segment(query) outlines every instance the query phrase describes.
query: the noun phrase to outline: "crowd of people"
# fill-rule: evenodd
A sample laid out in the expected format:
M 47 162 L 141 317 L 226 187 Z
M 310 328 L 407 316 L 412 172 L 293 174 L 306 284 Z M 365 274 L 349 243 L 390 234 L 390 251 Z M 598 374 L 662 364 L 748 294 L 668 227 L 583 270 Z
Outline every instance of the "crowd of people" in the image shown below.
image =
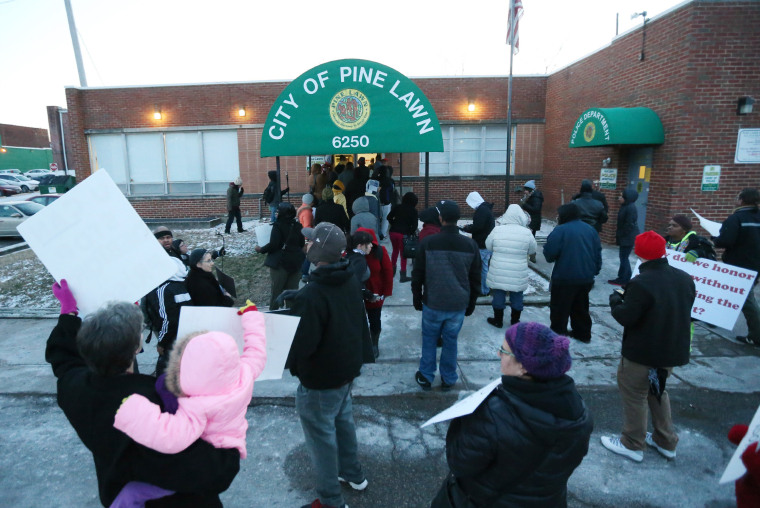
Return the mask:
M 498 218 L 479 192 L 470 192 L 465 201 L 472 210 L 472 223 L 459 227 L 462 214 L 458 203 L 445 198 L 418 212 L 416 194 L 407 191 L 394 206 L 392 168 L 380 162 L 371 174 L 362 157 L 356 165 L 314 166 L 299 210 L 280 199 L 283 193 L 270 173 L 272 230 L 269 242 L 254 249 L 265 255 L 272 281 L 271 311 L 282 307 L 300 318 L 286 366 L 297 380 L 296 408 L 316 477 L 317 499 L 306 507 L 345 507 L 341 483 L 360 492 L 370 484 L 359 460 L 351 391 L 363 365 L 379 358 L 383 303 L 392 295 L 397 262 L 401 258 L 399 283 L 410 282 L 414 309 L 421 312 L 421 354 L 415 381 L 422 390 L 431 390 L 438 372 L 442 391 L 457 384 L 457 341 L 465 319 L 473 314 L 478 298 L 490 294 L 493 314 L 485 323 L 502 329 L 509 296 L 509 325 L 498 349 L 501 383 L 472 414 L 451 420 L 446 439 L 446 459 L 450 470 L 430 506 L 567 506 L 567 480 L 587 453 L 594 420 L 570 376 L 569 338 L 588 343 L 593 337 L 588 295 L 602 266 L 600 232 L 609 215 L 605 197 L 586 179 L 574 200 L 558 208 L 557 221 L 543 248 L 544 259 L 552 263 L 548 325 L 521 321 L 531 262 L 536 260 L 536 233 L 541 227 L 543 196 L 532 179 L 524 184 L 522 198 Z M 246 337 L 242 356 L 226 334 L 212 331 L 177 339 L 178 310 L 184 305 L 233 306 L 233 298 L 212 274 L 215 252 L 189 248 L 162 226 L 153 234 L 178 267 L 176 273 L 143 299 L 142 314 L 134 304 L 112 303 L 83 321 L 78 318 L 74 298 L 63 280 L 52 288 L 61 305 L 61 316 L 49 339 L 46 355 L 58 380 L 59 405 L 94 456 L 103 506 L 221 506 L 218 495 L 230 485 L 245 454 L 245 408 L 266 360 L 263 317 L 250 302 L 240 310 Z M 688 217 L 676 214 L 668 224 L 666 237 L 650 230 L 639 234 L 634 190 L 620 192 L 616 236 L 621 264 L 609 300 L 611 316 L 624 327 L 617 376 L 624 415 L 620 434 L 600 437 L 604 448 L 639 463 L 647 445 L 669 460 L 675 458 L 678 436 L 673 425 L 666 383 L 674 368 L 689 363 L 695 283 L 688 274 L 667 264 L 666 247 L 684 253 L 687 260 L 716 257 L 713 246 L 724 249 L 723 262 L 760 272 L 760 193 L 749 187 L 737 195 L 737 208 L 712 241 L 696 234 Z M 140 324 L 145 318 L 158 336 L 159 358 L 155 377 L 138 373 L 135 359 L 142 346 Z M 760 346 L 760 310 L 751 290 L 743 309 L 749 331 L 743 342 Z M 227 232 L 238 217 L 242 184 L 237 180 L 229 186 Z M 631 277 L 630 252 L 641 260 L 638 276 Z M 413 251 L 411 277 L 405 252 Z M 389 237 L 392 253 L 380 242 Z M 646 432 L 649 414 L 655 431 Z

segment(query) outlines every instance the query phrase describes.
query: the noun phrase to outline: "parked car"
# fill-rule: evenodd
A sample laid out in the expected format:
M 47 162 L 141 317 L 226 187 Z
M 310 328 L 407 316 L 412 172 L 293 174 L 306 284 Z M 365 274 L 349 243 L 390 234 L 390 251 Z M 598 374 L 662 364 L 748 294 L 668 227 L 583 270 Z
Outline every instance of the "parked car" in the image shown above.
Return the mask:
M 39 190 L 39 182 L 28 178 L 23 175 L 10 174 L 6 174 L 0 173 L 0 179 L 4 180 L 22 188 L 22 192 L 29 192 L 32 190 Z
M 42 205 L 47 206 L 64 194 L 45 194 L 43 195 L 38 195 L 32 196 L 26 199 L 26 201 L 37 203 Z
M 0 195 L 5 196 L 9 196 L 21 193 L 22 191 L 21 187 L 18 186 L 4 180 L 0 180 Z
M 20 236 L 16 228 L 20 224 L 39 211 L 44 209 L 43 205 L 26 201 L 17 202 L 0 202 L 0 236 Z
M 21 173 L 19 169 L 3 169 L 5 170 L 0 170 L 0 173 L 8 173 L 19 174 Z
M 30 178 L 38 179 L 35 177 L 42 176 L 52 175 L 54 174 L 50 171 L 46 169 L 32 169 L 30 170 L 25 172 L 24 175 Z

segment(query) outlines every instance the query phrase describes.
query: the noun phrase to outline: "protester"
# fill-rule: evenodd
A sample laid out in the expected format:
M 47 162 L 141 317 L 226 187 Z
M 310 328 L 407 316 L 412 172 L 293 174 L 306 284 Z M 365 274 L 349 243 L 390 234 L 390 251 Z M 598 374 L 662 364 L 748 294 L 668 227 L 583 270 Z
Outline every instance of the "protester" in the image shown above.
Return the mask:
M 623 428 L 620 436 L 601 436 L 601 443 L 609 450 L 637 462 L 642 462 L 645 444 L 655 448 L 664 458 L 675 459 L 678 437 L 672 425 L 670 402 L 665 383 L 674 367 L 688 364 L 692 331 L 691 312 L 696 294 L 695 285 L 690 275 L 669 265 L 665 256 L 665 240 L 652 230 L 636 236 L 634 252 L 642 261 L 639 275 L 630 280 L 623 293 L 616 291 L 611 294 L 609 299 L 612 315 L 624 328 L 620 363 L 618 367 L 617 376 L 624 416 Z M 647 433 L 647 407 L 651 413 L 654 433 Z
M 376 216 L 369 211 L 369 199 L 365 196 L 363 196 L 354 201 L 352 207 L 353 215 L 350 222 L 351 226 L 350 231 L 351 235 L 359 228 L 366 228 L 372 230 L 376 235 L 378 222 Z
M 606 204 L 606 198 L 604 198 L 604 203 L 600 200 L 594 197 L 592 184 L 591 180 L 583 180 L 581 186 L 580 193 L 574 196 L 572 202 L 578 206 L 581 220 L 590 225 L 599 233 L 602 229 L 602 224 L 606 223 L 608 219 L 608 214 Z M 603 194 L 597 191 L 597 194 Z
M 737 508 L 757 508 L 760 504 L 760 443 L 756 440 L 750 439 L 747 448 L 741 453 L 741 460 L 746 470 L 745 474 L 735 481 L 735 493 L 737 504 Z M 735 425 L 729 430 L 728 438 L 734 445 L 739 445 L 747 433 L 749 427 L 745 424 L 740 425 Z
M 523 187 L 523 195 L 520 200 L 520 205 L 530 216 L 530 223 L 529 227 L 534 237 L 536 236 L 536 232 L 541 229 L 542 215 L 542 207 L 544 199 L 542 192 L 537 190 L 535 180 L 528 180 Z
M 327 184 L 327 178 L 326 171 L 324 171 L 322 165 L 315 163 L 312 166 L 309 182 L 310 193 L 312 194 L 315 206 L 318 200 L 321 196 L 323 191 Z
M 175 257 L 179 259 L 187 266 L 189 265 L 189 261 L 188 246 L 182 239 L 176 239 L 172 241 L 171 248 L 172 257 Z
M 364 300 L 371 298 L 372 293 L 366 289 L 365 283 L 370 278 L 370 271 L 367 262 L 366 257 L 372 250 L 373 244 L 371 235 L 364 231 L 358 231 L 350 236 L 350 250 L 347 250 L 345 257 L 349 263 L 349 269 L 356 277 L 359 282 L 362 289 Z
M 269 242 L 263 246 L 255 245 L 254 250 L 259 253 L 267 254 L 264 265 L 270 268 L 271 286 L 271 293 L 269 310 L 277 310 L 281 307 L 277 302 L 277 298 L 283 291 L 297 289 L 300 278 L 300 270 L 304 263 L 305 256 L 303 251 L 304 241 L 301 224 L 295 220 L 295 208 L 289 203 L 280 203 L 276 220 L 273 226 Z
M 354 201 L 365 194 L 366 190 L 366 186 L 369 179 L 369 169 L 363 165 L 359 165 L 354 170 L 354 176 L 350 182 L 346 183 L 345 189 L 343 193 L 346 200 L 346 207 L 349 212 L 349 216 L 352 216 L 351 212 Z
M 314 226 L 314 216 L 312 206 L 314 198 L 311 194 L 304 194 L 302 197 L 302 204 L 297 211 L 297 218 L 302 228 Z M 310 265 L 310 262 L 304 257 L 301 269 L 301 278 L 303 282 L 307 282 Z M 316 163 L 315 166 L 320 167 Z
M 396 271 L 396 262 L 400 255 L 401 259 L 400 263 L 401 271 L 399 282 L 404 283 L 412 280 L 407 275 L 407 260 L 403 253 L 403 240 L 405 236 L 411 236 L 416 234 L 418 225 L 418 214 L 416 208 L 418 201 L 417 196 L 412 192 L 406 192 L 403 197 L 400 204 L 393 207 L 387 215 L 387 220 L 390 224 L 389 233 L 392 246 L 392 252 L 391 259 L 394 275 Z
M 550 285 L 550 312 L 551 328 L 555 333 L 572 337 L 584 343 L 590 342 L 592 323 L 589 311 L 589 293 L 593 285 L 595 276 L 600 272 L 602 263 L 599 235 L 586 223 L 580 220 L 580 212 L 577 203 L 573 202 L 558 207 L 558 225 L 549 235 L 543 250 L 545 259 L 549 262 L 554 262 Z M 567 326 L 568 316 L 573 330 L 568 333 Z
M 229 487 L 239 470 L 240 451 L 232 448 L 215 448 L 200 438 L 182 452 L 175 454 L 162 454 L 144 447 L 113 427 L 114 417 L 124 398 L 132 394 L 141 394 L 154 403 L 163 404 L 156 390 L 155 377 L 133 373 L 136 355 L 141 348 L 142 316 L 138 306 L 125 302 L 112 302 L 88 316 L 83 324 L 77 313 L 77 305 L 65 279 L 53 285 L 53 293 L 61 304 L 61 315 L 48 340 L 45 356 L 57 380 L 57 401 L 76 433 L 93 456 L 101 504 L 109 507 L 123 487 L 130 481 L 145 482 L 177 493 L 152 502 L 151 506 L 189 506 L 222 507 L 218 495 Z M 72 483 L 80 482 L 80 478 L 71 478 Z
M 713 240 L 716 247 L 726 248 L 721 260 L 725 263 L 760 272 L 760 193 L 757 188 L 745 188 L 738 195 L 736 199 L 736 207 L 733 214 L 724 221 L 721 227 L 719 236 Z M 737 340 L 744 343 L 760 347 L 760 306 L 755 295 L 755 289 L 759 283 L 756 277 L 753 288 L 748 295 L 742 310 L 747 323 L 748 332 L 747 336 L 736 336 Z
M 279 204 L 282 202 L 282 196 L 289 192 L 289 186 L 279 191 L 277 183 L 278 177 L 278 172 L 274 170 L 270 170 L 267 174 L 270 181 L 264 191 L 262 198 L 266 202 L 270 209 L 270 222 L 275 223 L 277 212 Z
M 339 482 L 346 483 L 355 490 L 363 490 L 369 485 L 359 461 L 355 425 L 353 417 L 351 392 L 354 379 L 359 376 L 362 364 L 374 361 L 360 286 L 355 276 L 349 269 L 349 262 L 340 257 L 347 244 L 344 232 L 334 224 L 323 222 L 313 228 L 303 229 L 303 235 L 308 239 L 307 256 L 316 267 L 310 275 L 310 283 L 301 288 L 294 297 L 291 313 L 300 318 L 288 359 L 291 374 L 300 380 L 296 393 L 296 407 L 301 423 L 316 479 L 317 499 L 304 508 L 344 507 L 345 503 Z
M 186 282 L 187 289 L 194 306 L 214 306 L 229 307 L 234 304 L 233 299 L 229 293 L 221 287 L 219 283 L 213 274 L 214 261 L 212 257 L 212 253 L 206 249 L 200 248 L 192 251 L 189 258 L 190 267 Z
M 716 254 L 712 245 L 709 240 L 701 236 L 697 235 L 693 228 L 692 221 L 688 216 L 679 214 L 674 216 L 670 221 L 667 227 L 666 248 L 684 253 L 687 261 L 694 262 L 699 258 L 704 258 L 714 260 L 716 259 Z
M 393 274 L 391 262 L 385 247 L 379 244 L 375 233 L 372 229 L 359 227 L 356 232 L 363 232 L 369 234 L 371 238 L 371 250 L 367 254 L 365 259 L 370 272 L 370 277 L 365 283 L 368 295 L 364 298 L 365 307 L 369 322 L 370 334 L 375 358 L 379 357 L 379 339 L 381 332 L 381 312 L 385 298 L 392 296 L 393 288 Z
M 264 317 L 249 300 L 247 307 L 241 308 L 244 345 L 241 356 L 234 338 L 224 332 L 205 332 L 188 335 L 179 341 L 170 358 L 165 384 L 169 394 L 161 395 L 168 412 L 162 412 L 162 407 L 138 393 L 128 396 L 117 411 L 113 426 L 140 444 L 162 453 L 180 453 L 200 437 L 217 448 L 230 448 L 238 450 L 242 459 L 246 458 L 246 433 L 248 426 L 246 415 L 253 391 L 254 381 L 263 371 L 266 361 L 266 341 Z M 151 491 L 153 485 L 142 482 L 130 482 L 122 490 L 114 503 L 118 506 L 130 506 L 173 493 L 169 491 L 157 493 Z
M 378 170 L 378 176 L 379 186 L 378 197 L 381 207 L 381 222 L 380 235 L 382 239 L 388 236 L 390 223 L 387 218 L 391 210 L 395 188 L 394 180 L 391 177 L 392 167 L 384 165 Z
M 327 222 L 335 224 L 344 232 L 348 232 L 350 227 L 350 223 L 345 211 L 341 205 L 337 204 L 333 201 L 334 194 L 330 187 L 326 187 L 323 191 L 322 196 L 322 201 L 316 209 L 314 216 L 314 227 L 322 222 Z
M 424 224 L 418 236 L 420 242 L 428 236 L 439 233 L 441 229 L 440 219 L 437 208 L 435 206 L 424 209 L 419 215 L 419 220 Z
M 342 181 L 336 180 L 333 184 L 332 190 L 333 194 L 333 201 L 342 207 L 346 215 L 347 220 L 349 217 L 346 198 L 344 194 L 345 186 Z
M 557 335 L 540 323 L 519 323 L 509 328 L 498 352 L 501 364 L 502 383 L 472 413 L 451 421 L 446 439 L 446 458 L 451 472 L 432 503 L 431 508 L 458 507 L 567 507 L 567 481 L 587 453 L 593 426 L 592 418 L 572 379 L 566 373 L 571 366 L 568 338 Z
M 616 279 L 608 280 L 610 284 L 622 286 L 626 285 L 631 278 L 632 272 L 630 261 L 630 255 L 633 249 L 635 237 L 639 234 L 637 209 L 635 203 L 638 198 L 638 192 L 634 189 L 630 188 L 624 190 L 618 199 L 620 206 L 617 217 L 616 232 L 616 243 L 619 247 L 619 269 Z
M 347 162 L 344 166 L 343 172 L 338 172 L 338 180 L 343 183 L 345 189 L 346 187 L 355 176 L 355 170 L 354 166 L 352 162 Z M 338 169 L 336 166 L 336 171 Z
M 489 262 L 492 252 L 486 248 L 485 241 L 488 236 L 495 226 L 495 221 L 492 213 L 493 203 L 486 203 L 479 193 L 474 191 L 469 194 L 466 200 L 467 204 L 474 209 L 473 222 L 463 227 L 462 230 L 471 234 L 473 239 L 477 244 L 480 252 L 481 264 L 481 282 L 480 295 L 485 296 L 489 293 L 489 289 L 487 285 L 487 275 Z
M 381 241 L 384 239 L 384 235 L 380 235 L 380 233 L 382 222 L 382 209 L 378 198 L 379 186 L 378 180 L 368 179 L 365 185 L 365 192 L 364 196 L 368 201 L 368 207 L 370 212 L 376 217 L 377 223 L 375 229 Z
M 426 238 L 420 242 L 412 273 L 412 289 L 414 310 L 422 311 L 422 344 L 420 366 L 414 378 L 423 390 L 430 390 L 437 369 L 436 346 L 438 339 L 443 339 L 440 360 L 441 389 L 449 391 L 459 378 L 456 371 L 457 339 L 465 318 L 473 313 L 480 287 L 480 257 L 477 244 L 472 239 L 460 234 L 457 224 L 460 214 L 459 206 L 453 201 L 441 199 L 436 206 L 442 226 L 440 233 Z
M 174 257 L 181 259 L 179 253 L 172 250 L 173 235 L 171 231 L 165 226 L 158 226 L 153 232 L 154 236 L 162 247 L 167 253 L 169 256 Z
M 529 279 L 528 256 L 535 255 L 537 246 L 536 241 L 528 227 L 530 222 L 529 216 L 523 211 L 519 205 L 511 204 L 507 209 L 506 213 L 496 221 L 496 226 L 485 240 L 485 247 L 493 253 L 487 275 L 487 286 L 491 289 L 494 318 L 487 318 L 488 323 L 498 328 L 503 326 L 504 313 L 506 306 L 506 293 L 509 292 L 512 325 L 519 322 L 523 307 L 523 292 L 527 289 Z
M 239 176 L 232 182 L 231 182 L 227 191 L 227 205 L 228 217 L 224 232 L 229 235 L 233 219 L 236 220 L 237 228 L 238 232 L 245 232 L 242 225 L 242 219 L 240 207 L 240 200 L 244 193 L 244 189 L 242 186 L 242 180 Z

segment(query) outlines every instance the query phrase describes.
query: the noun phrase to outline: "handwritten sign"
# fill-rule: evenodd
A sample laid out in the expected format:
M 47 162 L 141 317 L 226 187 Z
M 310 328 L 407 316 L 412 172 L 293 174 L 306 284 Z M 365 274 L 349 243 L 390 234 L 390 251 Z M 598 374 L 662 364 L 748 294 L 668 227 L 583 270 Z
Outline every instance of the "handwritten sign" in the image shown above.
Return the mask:
M 741 459 L 741 455 L 746 450 L 750 443 L 756 443 L 760 441 L 760 406 L 754 416 L 749 426 L 747 433 L 739 444 L 728 464 L 719 482 L 721 484 L 735 481 L 740 478 L 746 473 L 746 469 Z

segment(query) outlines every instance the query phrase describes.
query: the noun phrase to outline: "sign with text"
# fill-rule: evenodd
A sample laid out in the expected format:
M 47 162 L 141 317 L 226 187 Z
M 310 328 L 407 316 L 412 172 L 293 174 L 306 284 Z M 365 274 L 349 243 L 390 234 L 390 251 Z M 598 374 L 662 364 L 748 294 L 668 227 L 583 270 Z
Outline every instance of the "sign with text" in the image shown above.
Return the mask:
M 703 174 L 701 187 L 701 191 L 717 191 L 719 188 L 720 175 L 721 171 L 721 166 L 717 165 L 706 165 L 703 170 Z
M 760 441 L 760 406 L 756 412 L 751 422 L 748 427 L 748 431 L 737 447 L 719 482 L 721 484 L 735 481 L 742 477 L 747 471 L 742 460 L 741 456 L 751 443 L 755 447 L 756 451 L 760 451 L 757 448 Z
M 616 185 L 618 170 L 615 168 L 602 168 L 600 172 L 600 178 L 599 180 L 601 189 L 607 189 L 612 190 L 616 189 Z
M 760 164 L 760 129 L 740 129 L 738 135 L 735 156 L 735 163 L 756 164 Z

